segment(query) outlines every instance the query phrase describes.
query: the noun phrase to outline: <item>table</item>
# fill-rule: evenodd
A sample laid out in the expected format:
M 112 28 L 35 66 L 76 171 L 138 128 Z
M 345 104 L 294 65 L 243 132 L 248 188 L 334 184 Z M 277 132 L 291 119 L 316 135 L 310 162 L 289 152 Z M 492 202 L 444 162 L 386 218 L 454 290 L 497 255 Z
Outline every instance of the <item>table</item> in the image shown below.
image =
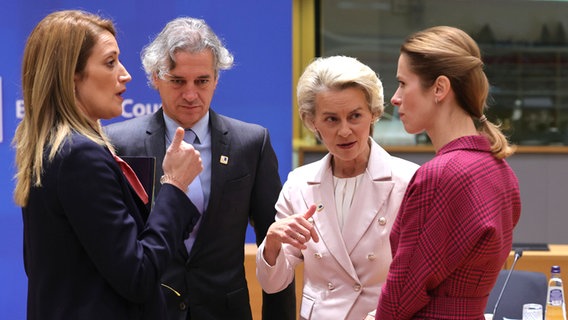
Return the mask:
M 532 251 L 524 250 L 522 257 L 518 260 L 514 269 L 519 270 L 541 272 L 545 274 L 547 278 L 550 277 L 551 266 L 555 265 L 559 265 L 561 269 L 561 274 L 566 283 L 568 280 L 568 245 L 562 244 L 549 244 L 550 251 Z M 512 250 L 504 266 L 505 270 L 510 268 L 514 260 L 514 256 L 515 252 Z

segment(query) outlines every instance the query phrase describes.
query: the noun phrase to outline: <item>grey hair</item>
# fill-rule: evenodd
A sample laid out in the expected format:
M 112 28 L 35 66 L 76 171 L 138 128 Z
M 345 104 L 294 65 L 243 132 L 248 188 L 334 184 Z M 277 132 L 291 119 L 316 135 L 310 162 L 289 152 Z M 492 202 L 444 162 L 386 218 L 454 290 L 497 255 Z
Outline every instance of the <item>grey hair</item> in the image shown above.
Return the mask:
M 299 80 L 297 86 L 297 96 L 299 113 L 304 125 L 318 136 L 313 124 L 313 120 L 315 116 L 315 102 L 317 94 L 324 91 L 333 90 L 340 90 L 351 87 L 359 88 L 364 92 L 368 106 L 373 118 L 369 133 L 372 134 L 374 126 L 373 125 L 382 115 L 384 111 L 384 99 L 383 86 L 377 74 L 371 68 L 352 57 L 342 56 L 333 56 L 324 58 L 318 58 L 308 65 Z
M 141 56 L 143 66 L 150 85 L 153 86 L 153 75 L 159 77 L 176 67 L 175 54 L 179 52 L 198 53 L 208 49 L 213 53 L 215 73 L 215 78 L 219 77 L 220 70 L 226 70 L 232 67 L 234 59 L 232 54 L 226 49 L 221 41 L 204 20 L 188 17 L 181 17 L 173 20 L 166 24 L 163 30 L 156 36 L 154 40 L 142 49 Z

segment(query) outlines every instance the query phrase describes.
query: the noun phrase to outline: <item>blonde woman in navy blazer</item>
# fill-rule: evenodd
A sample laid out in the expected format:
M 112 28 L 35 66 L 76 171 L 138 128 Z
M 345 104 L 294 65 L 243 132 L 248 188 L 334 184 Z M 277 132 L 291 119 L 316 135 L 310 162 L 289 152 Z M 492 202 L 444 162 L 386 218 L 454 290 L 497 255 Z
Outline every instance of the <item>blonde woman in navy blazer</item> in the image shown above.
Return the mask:
M 300 319 L 362 319 L 375 308 L 382 284 L 386 278 L 391 259 L 389 234 L 408 183 L 418 166 L 408 161 L 391 156 L 371 138 L 374 124 L 383 113 L 383 98 L 382 85 L 374 71 L 354 58 L 336 56 L 317 59 L 307 67 L 298 84 L 299 111 L 304 123 L 328 149 L 329 153 L 320 161 L 300 167 L 290 173 L 276 204 L 276 222 L 271 225 L 257 255 L 257 275 L 263 289 L 269 292 L 276 292 L 286 287 L 293 279 L 295 267 L 304 262 L 303 292 L 300 314 Z
M 184 132 L 180 127 L 163 162 L 164 175 L 162 191 L 156 200 L 154 209 L 148 214 L 145 204 L 149 199 L 134 176 L 127 179 L 102 130 L 99 121 L 120 115 L 123 92 L 131 77 L 118 59 L 119 51 L 112 22 L 92 14 L 72 10 L 51 13 L 34 28 L 27 41 L 23 59 L 22 83 L 25 111 L 25 116 L 15 132 L 14 143 L 16 148 L 17 182 L 14 195 L 16 203 L 22 207 L 24 228 L 24 259 L 28 282 L 27 319 L 164 319 L 165 305 L 159 280 L 168 261 L 200 217 L 184 191 L 202 169 L 199 153 L 182 141 Z

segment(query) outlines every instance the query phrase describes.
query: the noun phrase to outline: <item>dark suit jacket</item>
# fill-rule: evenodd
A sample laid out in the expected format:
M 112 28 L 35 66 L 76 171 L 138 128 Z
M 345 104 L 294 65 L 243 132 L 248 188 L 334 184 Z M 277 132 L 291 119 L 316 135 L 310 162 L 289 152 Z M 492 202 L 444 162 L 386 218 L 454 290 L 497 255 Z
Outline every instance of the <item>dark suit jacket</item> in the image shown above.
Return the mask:
M 190 255 L 182 247 L 177 253 L 162 281 L 180 293 L 180 297 L 172 290 L 164 289 L 168 303 L 169 319 L 199 319 L 252 319 L 244 267 L 244 245 L 247 226 L 249 222 L 255 227 L 257 245 L 261 243 L 275 216 L 274 206 L 281 188 L 276 156 L 270 142 L 268 131 L 260 126 L 243 122 L 220 115 L 210 110 L 211 143 L 212 147 L 211 190 L 209 202 Z M 165 152 L 165 126 L 162 108 L 154 114 L 111 125 L 105 128 L 120 156 L 155 156 L 157 160 L 157 181 L 162 174 L 162 163 Z M 295 319 L 295 301 L 294 282 L 288 288 L 277 294 L 263 295 L 263 319 Z M 220 162 L 222 155 L 228 158 L 227 165 Z M 160 185 L 156 184 L 156 193 L 160 194 Z
M 170 185 L 163 187 L 152 212 L 149 216 L 144 205 L 130 186 L 109 150 L 78 134 L 72 134 L 51 162 L 44 158 L 44 171 L 42 175 L 42 186 L 31 188 L 28 205 L 23 208 L 24 234 L 24 259 L 28 282 L 28 296 L 27 319 L 162 319 L 166 312 L 165 298 L 160 287 L 160 276 L 166 268 L 168 262 L 197 221 L 199 214 L 186 195 L 177 188 Z

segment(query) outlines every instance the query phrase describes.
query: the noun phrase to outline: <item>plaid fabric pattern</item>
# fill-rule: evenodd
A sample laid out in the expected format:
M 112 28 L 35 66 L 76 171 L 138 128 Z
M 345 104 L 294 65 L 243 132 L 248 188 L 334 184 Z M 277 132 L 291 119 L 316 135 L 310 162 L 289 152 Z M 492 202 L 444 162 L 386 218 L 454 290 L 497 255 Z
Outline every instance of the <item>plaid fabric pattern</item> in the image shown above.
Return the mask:
M 513 171 L 505 161 L 494 158 L 490 152 L 490 143 L 485 136 L 468 136 L 454 140 L 442 148 L 435 157 L 420 168 L 409 185 L 390 236 L 393 259 L 378 305 L 376 319 L 482 319 L 488 296 L 511 249 L 514 228 L 520 218 L 521 204 L 518 181 Z

